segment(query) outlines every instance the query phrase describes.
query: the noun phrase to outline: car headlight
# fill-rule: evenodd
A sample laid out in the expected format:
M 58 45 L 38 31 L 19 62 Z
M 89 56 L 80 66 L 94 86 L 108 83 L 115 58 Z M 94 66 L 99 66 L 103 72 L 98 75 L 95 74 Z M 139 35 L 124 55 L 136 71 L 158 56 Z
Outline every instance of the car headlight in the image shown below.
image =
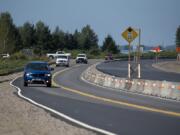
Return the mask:
M 52 75 L 50 74 L 46 74 L 44 75 L 50 77 Z
M 31 76 L 31 73 L 26 73 L 26 76 Z

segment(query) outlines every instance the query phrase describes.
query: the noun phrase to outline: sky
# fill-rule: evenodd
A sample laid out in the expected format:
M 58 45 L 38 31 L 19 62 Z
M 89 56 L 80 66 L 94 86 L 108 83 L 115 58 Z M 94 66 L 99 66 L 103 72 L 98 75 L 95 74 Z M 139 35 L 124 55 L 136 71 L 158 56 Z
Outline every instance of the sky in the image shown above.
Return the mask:
M 171 45 L 175 45 L 175 34 L 177 29 L 180 25 L 180 0 L 0 0 L 0 12 L 8 11 L 11 15 L 16 26 L 21 26 L 27 21 L 33 24 L 35 24 L 40 20 L 44 22 L 53 31 L 57 25 L 61 29 L 66 32 L 74 33 L 75 30 L 81 31 L 82 28 L 88 24 L 89 24 L 98 36 L 99 40 L 99 44 L 102 45 L 105 37 L 109 34 L 111 35 L 117 44 L 122 45 L 127 44 L 126 40 L 124 40 L 120 34 L 130 26 L 136 29 L 141 29 L 141 44 L 152 46 L 162 45 L 164 46 Z M 135 39 L 132 44 L 138 44 L 138 39 Z

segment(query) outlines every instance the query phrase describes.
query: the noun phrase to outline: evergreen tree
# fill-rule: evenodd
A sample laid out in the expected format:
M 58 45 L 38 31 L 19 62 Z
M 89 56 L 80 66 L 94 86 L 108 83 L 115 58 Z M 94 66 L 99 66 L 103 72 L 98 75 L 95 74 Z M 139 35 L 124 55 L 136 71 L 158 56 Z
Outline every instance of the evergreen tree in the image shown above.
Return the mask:
M 80 41 L 80 31 L 79 33 L 77 29 L 76 29 L 73 35 L 74 39 L 74 41 L 76 45 L 75 44 L 76 48 L 74 49 L 78 49 L 82 48 L 79 43 L 80 43 L 79 39 Z
M 32 48 L 35 46 L 35 39 L 36 41 L 35 36 L 35 32 L 34 25 L 33 25 L 28 22 L 25 22 L 23 26 L 19 28 L 19 32 L 21 37 L 23 47 L 21 48 L 29 48 L 27 49 Z
M 19 50 L 23 49 L 23 46 L 21 36 L 18 30 L 18 28 L 16 28 L 14 29 L 15 39 L 15 47 L 13 51 L 14 52 L 21 51 Z
M 45 52 L 51 51 L 52 46 L 51 42 L 52 44 L 52 36 L 51 34 L 48 26 L 44 26 L 46 25 L 42 22 L 41 21 L 37 22 L 35 30 L 36 42 L 36 47 L 35 45 L 36 53 L 39 52 L 41 56 L 42 53 L 47 53 Z
M 101 49 L 103 50 L 101 51 L 103 51 L 106 52 L 104 51 L 115 54 L 119 53 L 119 51 L 118 47 L 113 39 L 109 34 L 105 39 L 103 43 L 103 45 Z
M 55 30 L 52 34 L 52 50 L 55 51 L 56 51 L 62 48 L 62 44 L 60 40 L 60 31 L 58 25 Z
M 66 43 L 65 48 L 70 50 L 77 49 L 77 42 L 72 34 L 66 33 L 65 36 L 65 41 L 66 41 L 65 45 Z
M 17 29 L 13 23 L 13 21 L 10 14 L 7 12 L 5 12 L 0 14 L 0 46 L 1 50 L 0 48 L 0 53 L 12 53 L 14 51 L 17 44 L 20 44 L 20 40 L 19 33 L 18 34 Z
M 176 46 L 179 47 L 180 47 L 180 25 L 177 29 L 176 34 Z
M 82 27 L 82 30 L 78 39 L 78 45 L 80 45 L 80 49 L 88 50 L 94 48 L 98 48 L 98 37 L 95 33 L 88 24 L 87 27 L 86 25 L 83 29 Z

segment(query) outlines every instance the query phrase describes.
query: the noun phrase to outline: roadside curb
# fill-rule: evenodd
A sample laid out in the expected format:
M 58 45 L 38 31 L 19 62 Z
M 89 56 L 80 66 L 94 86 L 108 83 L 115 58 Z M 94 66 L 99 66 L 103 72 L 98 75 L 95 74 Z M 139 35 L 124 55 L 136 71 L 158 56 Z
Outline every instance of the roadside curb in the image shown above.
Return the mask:
M 125 91 L 129 92 L 142 94 L 147 95 L 169 99 L 180 101 L 180 83 L 164 81 L 147 80 L 139 79 L 134 79 L 130 80 L 125 78 L 116 77 L 111 75 L 106 74 L 96 69 L 96 66 L 100 63 L 96 63 L 85 70 L 82 74 L 83 79 L 90 83 L 100 86 L 111 88 L 122 91 L 122 90 Z

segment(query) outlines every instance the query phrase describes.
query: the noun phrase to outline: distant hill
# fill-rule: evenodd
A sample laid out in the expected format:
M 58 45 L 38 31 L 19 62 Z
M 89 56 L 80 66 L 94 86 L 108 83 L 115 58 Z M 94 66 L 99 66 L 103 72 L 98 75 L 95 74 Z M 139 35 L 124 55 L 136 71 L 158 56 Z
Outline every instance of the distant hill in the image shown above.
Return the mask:
M 154 46 L 141 45 L 144 46 L 144 50 L 151 50 Z M 128 50 L 128 45 L 123 45 L 119 48 L 121 48 L 121 50 Z M 134 50 L 136 50 L 137 45 L 131 45 L 131 49 Z
M 162 46 L 162 50 L 167 50 L 172 51 L 176 49 L 176 45 L 169 45 L 167 46 Z M 121 53 L 128 53 L 128 45 L 123 45 L 119 48 L 121 48 Z M 141 45 L 145 47 L 143 48 L 144 52 L 148 52 L 148 51 L 153 49 L 155 46 Z M 136 45 L 132 45 L 131 48 L 131 50 L 135 51 L 137 46 L 138 45 L 134 46 Z
M 167 46 L 163 49 L 168 50 L 175 50 L 176 49 L 176 45 L 170 45 L 168 46 Z

